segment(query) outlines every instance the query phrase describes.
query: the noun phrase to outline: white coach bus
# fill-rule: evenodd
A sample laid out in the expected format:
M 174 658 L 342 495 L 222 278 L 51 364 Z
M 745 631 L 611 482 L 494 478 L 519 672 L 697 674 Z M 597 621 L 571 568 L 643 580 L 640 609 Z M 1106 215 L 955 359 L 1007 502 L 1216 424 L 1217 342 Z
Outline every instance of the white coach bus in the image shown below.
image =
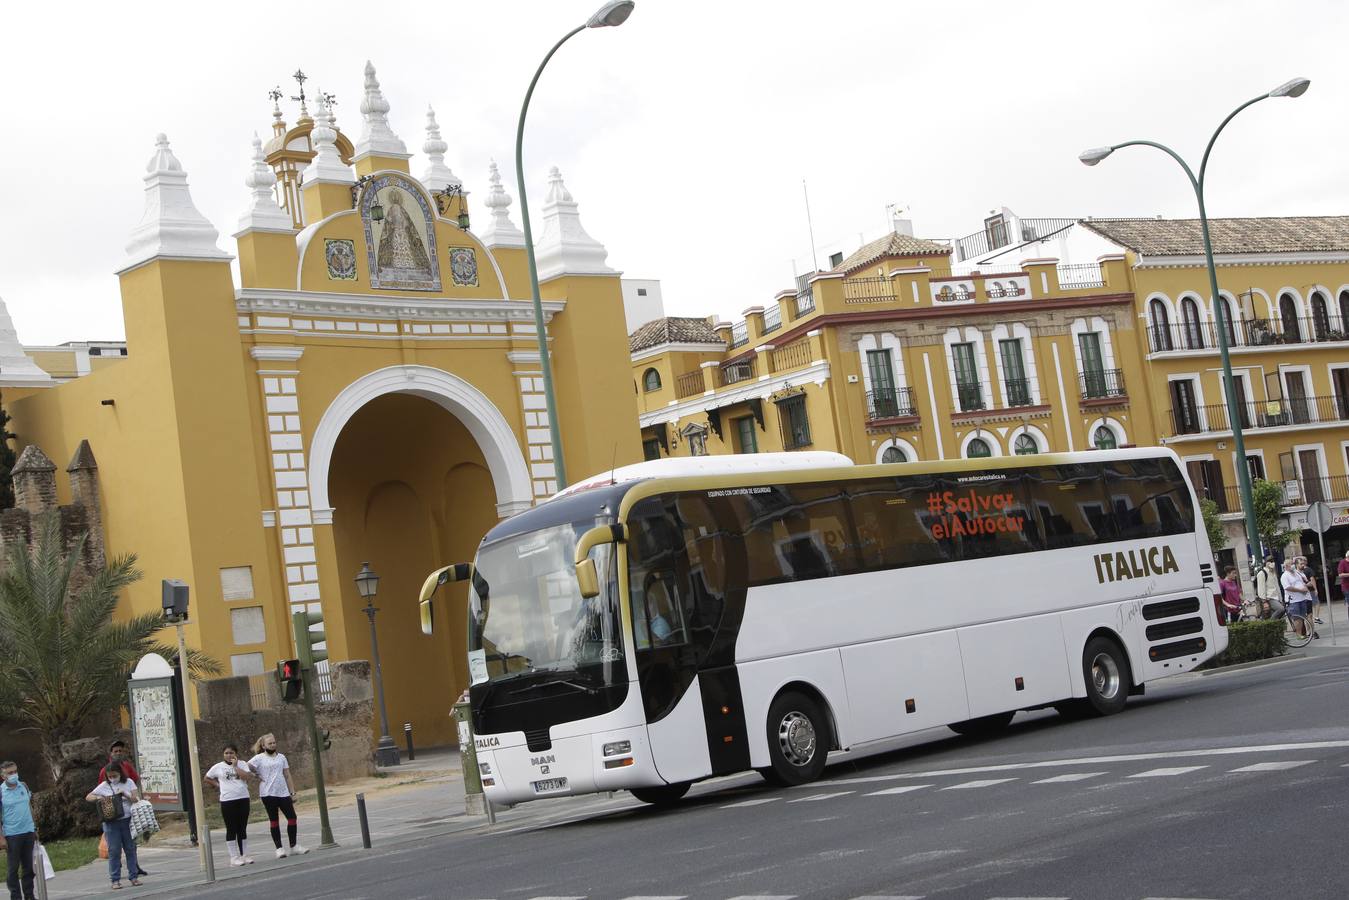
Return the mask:
M 423 629 L 430 634 L 432 596 L 439 584 L 468 580 L 469 662 L 473 722 L 486 797 L 499 804 L 622 788 L 651 803 L 676 802 L 697 780 L 754 768 L 774 783 L 801 784 L 821 776 L 829 750 L 849 750 L 935 725 L 984 734 L 1008 725 L 1016 711 L 1048 707 L 1100 716 L 1118 712 L 1149 680 L 1191 669 L 1226 647 L 1227 635 L 1215 618 L 1213 560 L 1192 490 L 1174 452 L 1142 449 L 855 467 L 837 454 L 768 454 L 642 463 L 590 480 L 496 526 L 484 539 L 475 561 L 432 572 L 421 594 Z

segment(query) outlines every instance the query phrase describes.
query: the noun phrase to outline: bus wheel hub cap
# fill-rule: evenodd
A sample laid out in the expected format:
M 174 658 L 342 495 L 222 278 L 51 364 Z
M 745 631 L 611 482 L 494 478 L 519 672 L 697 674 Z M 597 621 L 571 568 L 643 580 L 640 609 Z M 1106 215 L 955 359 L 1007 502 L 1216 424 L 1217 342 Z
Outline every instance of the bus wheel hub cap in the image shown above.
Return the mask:
M 798 712 L 792 712 L 784 716 L 779 728 L 779 743 L 784 756 L 792 765 L 805 766 L 813 759 L 816 741 L 816 733 L 812 722 L 804 715 Z
M 1107 653 L 1098 653 L 1093 660 L 1091 667 L 1091 674 L 1094 687 L 1098 694 L 1106 699 L 1112 699 L 1118 692 L 1120 685 L 1120 672 L 1114 660 Z

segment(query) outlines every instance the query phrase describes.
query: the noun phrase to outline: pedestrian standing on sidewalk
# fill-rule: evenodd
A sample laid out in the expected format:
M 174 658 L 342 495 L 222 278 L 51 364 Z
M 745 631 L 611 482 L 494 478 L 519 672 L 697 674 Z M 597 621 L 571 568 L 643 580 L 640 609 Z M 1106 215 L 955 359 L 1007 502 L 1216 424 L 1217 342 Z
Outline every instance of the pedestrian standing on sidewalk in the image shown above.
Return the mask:
M 1310 593 L 1304 578 L 1296 569 L 1294 560 L 1289 559 L 1284 561 L 1284 571 L 1281 577 L 1281 583 L 1287 597 L 1287 610 L 1292 620 L 1294 632 L 1300 637 L 1305 636 L 1305 629 L 1312 628 L 1314 638 L 1316 634 L 1314 628 L 1310 623 L 1311 608 Z
M 1222 604 L 1225 615 L 1224 620 L 1221 624 L 1229 625 L 1238 621 L 1240 617 L 1243 599 L 1236 566 L 1229 566 L 1226 570 L 1223 577 L 1219 582 L 1222 593 Z
M 0 848 L 7 851 L 8 873 L 7 882 L 11 900 L 34 900 L 36 828 L 31 811 L 31 791 L 19 778 L 16 764 L 11 761 L 0 762 L 0 778 L 4 779 L 0 787 Z
M 306 854 L 308 849 L 297 843 L 298 829 L 294 801 L 296 794 L 286 756 L 278 751 L 274 734 L 268 733 L 259 738 L 253 748 L 255 755 L 247 762 L 260 781 L 259 795 L 268 815 L 271 836 L 276 848 L 276 857 L 280 859 L 292 855 Z M 288 849 L 282 843 L 279 821 L 279 814 L 286 815 L 287 827 Z
M 138 790 L 140 789 L 140 776 L 129 758 L 129 749 L 123 740 L 114 740 L 109 747 L 108 763 L 116 762 L 120 764 L 124 773 L 124 780 Z M 150 873 L 138 867 L 138 871 L 129 871 L 128 876 L 136 878 L 145 877 Z M 99 782 L 106 781 L 106 766 L 100 769 L 99 776 Z
M 1341 592 L 1341 597 L 1346 603 L 1346 608 L 1349 609 L 1349 551 L 1346 551 L 1344 557 L 1339 563 L 1337 569 L 1337 577 Z
M 1284 611 L 1284 605 L 1280 598 L 1279 576 L 1277 572 L 1274 556 L 1267 556 L 1264 561 L 1264 566 L 1256 573 L 1256 595 L 1262 607 L 1262 617 L 1272 619 L 1282 618 Z
M 1306 556 L 1300 556 L 1295 558 L 1295 564 L 1297 572 L 1307 585 L 1311 609 L 1310 615 L 1316 625 L 1325 624 L 1319 616 L 1320 603 L 1318 587 Z M 1319 638 L 1319 633 L 1314 633 L 1314 637 Z
M 222 816 L 226 831 L 226 841 L 231 866 L 241 866 L 251 864 L 255 861 L 247 854 L 247 827 L 250 811 L 250 798 L 247 780 L 256 777 L 246 762 L 239 760 L 236 745 L 226 744 L 222 752 L 222 760 L 211 767 L 204 776 L 204 782 L 218 790 Z
M 85 799 L 91 802 L 98 803 L 108 850 L 108 862 L 112 888 L 116 890 L 121 889 L 121 858 L 124 852 L 126 859 L 131 886 L 140 886 L 136 844 L 130 829 L 131 805 L 140 800 L 135 784 L 126 778 L 121 762 L 113 761 L 106 766 L 104 772 L 106 780 L 100 782 Z

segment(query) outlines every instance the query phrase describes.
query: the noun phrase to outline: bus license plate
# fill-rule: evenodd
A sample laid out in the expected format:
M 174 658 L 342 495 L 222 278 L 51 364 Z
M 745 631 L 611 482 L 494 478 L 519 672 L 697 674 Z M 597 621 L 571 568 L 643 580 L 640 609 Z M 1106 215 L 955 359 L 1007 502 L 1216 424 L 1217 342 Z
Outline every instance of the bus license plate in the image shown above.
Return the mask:
M 563 777 L 562 778 L 546 779 L 533 782 L 532 785 L 535 793 L 544 793 L 567 789 L 567 778 Z

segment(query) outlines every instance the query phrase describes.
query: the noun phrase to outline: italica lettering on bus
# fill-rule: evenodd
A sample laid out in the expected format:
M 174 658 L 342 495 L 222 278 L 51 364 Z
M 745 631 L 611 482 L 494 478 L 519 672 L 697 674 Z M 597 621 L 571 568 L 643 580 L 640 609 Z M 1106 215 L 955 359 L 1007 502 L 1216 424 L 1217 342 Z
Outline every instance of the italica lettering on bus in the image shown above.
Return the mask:
M 1163 546 L 1095 554 L 1094 559 L 1098 583 L 1102 583 L 1141 578 L 1178 572 L 1179 567 L 1171 547 Z

